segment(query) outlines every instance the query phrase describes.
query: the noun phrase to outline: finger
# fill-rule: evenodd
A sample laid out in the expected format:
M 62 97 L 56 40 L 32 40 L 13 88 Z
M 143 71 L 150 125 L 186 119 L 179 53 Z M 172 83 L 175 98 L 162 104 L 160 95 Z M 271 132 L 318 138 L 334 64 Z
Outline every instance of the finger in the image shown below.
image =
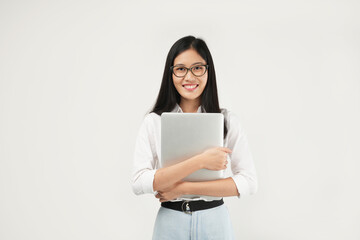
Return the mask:
M 221 147 L 220 149 L 225 152 L 228 153 L 232 153 L 232 150 L 226 147 Z
M 227 153 L 231 153 L 232 151 L 232 150 L 226 147 L 218 147 L 218 149 Z

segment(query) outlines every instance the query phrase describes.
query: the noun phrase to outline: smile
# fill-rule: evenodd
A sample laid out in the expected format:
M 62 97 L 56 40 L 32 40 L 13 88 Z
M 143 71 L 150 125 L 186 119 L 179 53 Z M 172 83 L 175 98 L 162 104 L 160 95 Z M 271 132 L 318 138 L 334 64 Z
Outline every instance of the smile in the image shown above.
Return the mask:
M 183 85 L 184 88 L 189 91 L 194 91 L 199 85 L 198 84 L 194 84 L 190 85 L 191 84 L 189 84 Z

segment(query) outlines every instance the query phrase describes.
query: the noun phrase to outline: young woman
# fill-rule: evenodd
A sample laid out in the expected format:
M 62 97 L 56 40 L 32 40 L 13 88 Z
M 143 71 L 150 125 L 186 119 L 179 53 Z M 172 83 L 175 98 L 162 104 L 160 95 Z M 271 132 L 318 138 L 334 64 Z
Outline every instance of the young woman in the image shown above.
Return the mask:
M 182 195 L 200 195 L 220 197 L 249 195 L 257 192 L 257 177 L 246 135 L 237 115 L 219 106 L 214 65 L 209 49 L 203 40 L 192 36 L 186 36 L 175 42 L 168 53 L 160 90 L 155 105 L 150 113 L 146 114 L 139 131 L 135 146 L 132 186 L 135 194 L 152 193 L 161 203 L 154 226 L 153 239 L 219 239 L 223 240 L 235 238 L 227 207 L 224 204 L 223 200 L 206 201 L 202 198 L 190 199 L 181 198 Z M 217 147 L 211 148 L 178 164 L 159 169 L 160 149 L 161 140 L 160 135 L 161 120 L 160 115 L 164 112 L 182 112 L 189 113 L 193 112 L 224 113 L 224 147 Z M 199 182 L 187 182 L 181 180 L 198 169 L 223 170 L 231 166 L 232 176 L 218 180 Z

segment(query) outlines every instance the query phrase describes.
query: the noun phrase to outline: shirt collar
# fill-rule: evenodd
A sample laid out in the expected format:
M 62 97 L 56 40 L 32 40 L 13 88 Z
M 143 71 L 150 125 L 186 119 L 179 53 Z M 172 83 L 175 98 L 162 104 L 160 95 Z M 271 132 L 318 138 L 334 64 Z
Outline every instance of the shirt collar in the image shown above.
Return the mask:
M 172 112 L 179 113 L 183 113 L 183 111 L 177 102 L 176 105 L 172 111 Z M 201 105 L 200 105 L 197 110 L 197 114 L 198 113 L 206 112 L 204 108 L 203 110 Z

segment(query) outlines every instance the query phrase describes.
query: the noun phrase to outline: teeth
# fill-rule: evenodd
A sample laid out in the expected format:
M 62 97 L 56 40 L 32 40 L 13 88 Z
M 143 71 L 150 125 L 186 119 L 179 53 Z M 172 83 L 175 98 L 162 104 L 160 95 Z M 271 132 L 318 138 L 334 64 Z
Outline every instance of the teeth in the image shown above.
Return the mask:
M 196 87 L 198 85 L 186 85 L 183 87 L 187 88 L 192 89 Z

